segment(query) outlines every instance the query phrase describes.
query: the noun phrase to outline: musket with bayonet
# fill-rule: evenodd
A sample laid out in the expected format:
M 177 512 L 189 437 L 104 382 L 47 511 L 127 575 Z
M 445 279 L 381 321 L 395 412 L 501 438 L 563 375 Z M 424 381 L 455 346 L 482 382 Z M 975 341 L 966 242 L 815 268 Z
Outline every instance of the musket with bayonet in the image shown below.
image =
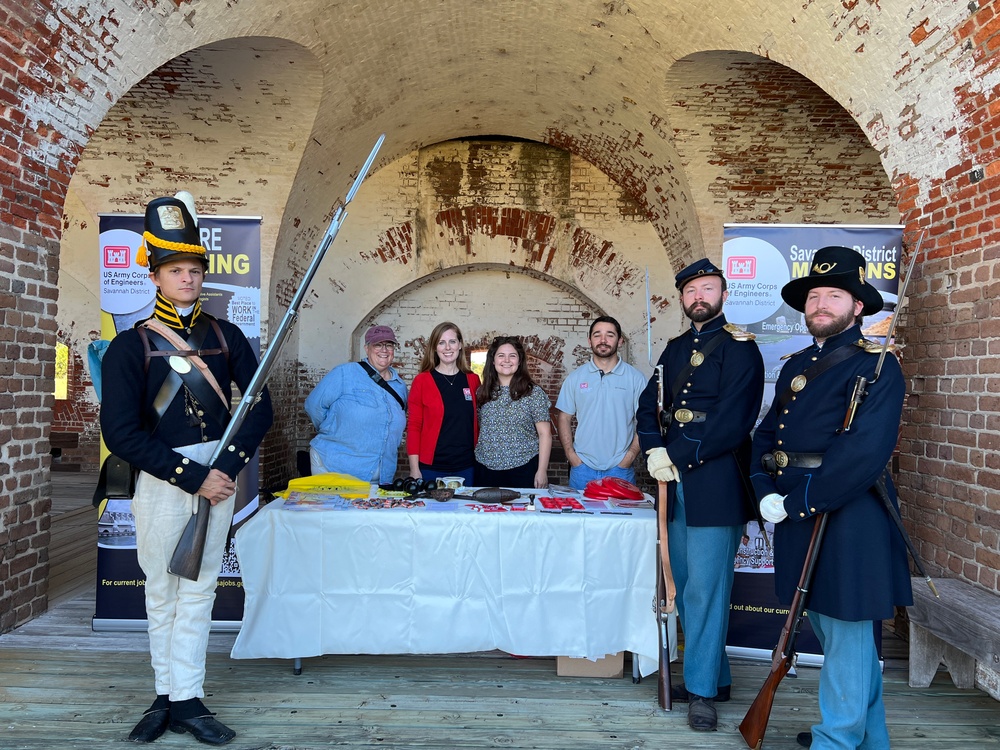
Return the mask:
M 897 297 L 897 303 L 890 320 L 889 326 L 876 365 L 873 377 L 870 381 L 862 376 L 857 377 L 841 432 L 849 432 L 857 409 L 868 394 L 868 386 L 874 384 L 878 379 L 887 353 L 893 347 L 892 340 L 914 267 L 923 241 L 924 233 L 921 232 L 916 248 L 911 258 L 903 284 Z
M 813 532 L 790 609 L 773 654 L 770 673 L 738 728 L 749 748 L 761 750 L 777 686 L 795 663 L 795 644 L 808 602 L 808 596 L 829 518 L 828 513 L 820 513 L 815 516 Z M 910 262 L 873 376 L 870 381 L 862 376 L 857 377 L 854 390 L 846 410 L 842 433 L 850 430 L 857 410 L 868 394 L 868 387 L 877 381 L 892 337 L 923 237 L 922 233 Z M 908 546 L 919 568 L 923 571 L 907 534 L 885 488 L 883 471 L 875 487 Z M 933 592 L 937 593 L 929 577 L 924 575 Z
M 329 226 L 301 282 L 260 363 L 209 460 L 209 467 L 215 464 L 239 430 L 247 415 L 262 393 L 274 363 L 277 359 L 289 332 L 297 319 L 299 308 L 326 253 L 337 235 L 346 215 L 346 209 L 360 187 L 386 137 L 383 133 L 378 139 L 342 203 L 336 208 Z M 168 573 L 194 581 L 199 577 L 207 534 L 211 504 L 206 498 L 199 496 L 196 509 L 189 520 L 178 542 L 168 565 Z

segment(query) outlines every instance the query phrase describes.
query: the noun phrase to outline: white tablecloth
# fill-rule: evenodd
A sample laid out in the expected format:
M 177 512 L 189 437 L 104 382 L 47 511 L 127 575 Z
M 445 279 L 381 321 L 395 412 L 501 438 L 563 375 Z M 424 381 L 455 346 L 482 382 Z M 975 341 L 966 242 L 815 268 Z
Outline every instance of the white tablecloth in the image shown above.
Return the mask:
M 499 649 L 519 655 L 588 657 L 594 659 L 626 649 L 638 655 L 642 675 L 656 671 L 658 647 L 656 620 L 652 608 L 655 583 L 655 512 L 632 509 L 632 515 L 551 514 L 538 511 L 474 512 L 460 502 L 429 503 L 425 508 L 299 512 L 282 509 L 282 500 L 275 500 L 237 531 L 236 542 L 246 596 L 243 624 L 232 651 L 232 658 L 294 658 L 330 654 L 460 653 Z

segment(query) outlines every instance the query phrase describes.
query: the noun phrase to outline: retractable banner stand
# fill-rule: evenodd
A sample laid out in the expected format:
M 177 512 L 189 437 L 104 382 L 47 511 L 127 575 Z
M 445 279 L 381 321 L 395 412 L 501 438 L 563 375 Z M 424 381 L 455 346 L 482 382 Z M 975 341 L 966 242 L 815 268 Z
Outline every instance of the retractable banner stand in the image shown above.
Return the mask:
M 881 292 L 885 303 L 881 312 L 864 319 L 863 334 L 870 339 L 883 341 L 897 300 L 901 263 L 902 225 L 724 225 L 723 268 L 727 276 L 729 294 L 725 307 L 726 319 L 754 333 L 765 363 L 765 391 L 757 422 L 765 415 L 771 403 L 783 356 L 799 351 L 813 343 L 802 314 L 785 304 L 779 292 L 789 280 L 808 275 L 814 251 L 832 244 L 854 248 L 867 259 L 866 281 Z M 780 605 L 774 593 L 773 558 L 757 522 L 750 522 L 737 554 L 727 645 L 729 654 L 769 659 L 789 611 Z M 821 663 L 819 643 L 806 618 L 797 645 L 800 664 Z M 769 539 L 773 537 L 773 523 L 764 524 Z M 876 638 L 880 640 L 881 624 L 876 624 Z
M 206 246 L 209 267 L 201 298 L 203 311 L 237 325 L 260 355 L 260 217 L 219 217 L 203 216 L 198 218 L 202 243 Z M 129 498 L 111 498 L 99 517 L 96 604 L 93 626 L 95 630 L 143 630 L 147 627 L 144 600 L 144 576 L 137 562 L 134 519 Z M 136 252 L 142 241 L 143 215 L 101 214 L 100 218 L 100 239 L 102 339 L 109 340 L 153 314 L 156 288 L 149 279 L 148 269 L 135 263 Z M 231 535 L 258 507 L 258 458 L 257 454 L 239 476 L 234 519 L 220 577 L 213 613 L 214 630 L 238 629 L 243 615 L 244 598 L 240 571 Z M 104 398 L 113 402 L 113 395 L 105 393 Z

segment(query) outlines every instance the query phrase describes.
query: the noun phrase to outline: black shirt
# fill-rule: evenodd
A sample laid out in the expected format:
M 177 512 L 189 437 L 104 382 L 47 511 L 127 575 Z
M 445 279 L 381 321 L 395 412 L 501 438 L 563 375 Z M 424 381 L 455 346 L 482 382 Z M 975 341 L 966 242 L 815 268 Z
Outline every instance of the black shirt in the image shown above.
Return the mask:
M 434 464 L 430 466 L 420 464 L 424 468 L 440 472 L 462 471 L 471 468 L 474 462 L 474 403 L 466 374 L 460 371 L 454 375 L 445 376 L 433 368 L 430 372 L 441 395 L 444 408 L 444 415 L 434 455 Z

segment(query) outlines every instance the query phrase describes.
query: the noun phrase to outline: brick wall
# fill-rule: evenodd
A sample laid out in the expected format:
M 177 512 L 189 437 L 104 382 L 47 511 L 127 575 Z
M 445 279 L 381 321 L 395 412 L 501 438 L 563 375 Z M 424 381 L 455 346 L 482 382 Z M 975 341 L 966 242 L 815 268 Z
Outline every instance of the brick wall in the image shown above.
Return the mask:
M 917 242 L 917 227 L 926 232 L 911 298 L 906 335 L 910 346 L 904 353 L 904 368 L 911 386 L 900 445 L 900 481 L 907 524 L 931 574 L 962 578 L 990 590 L 1000 591 L 1000 462 L 997 451 L 1000 444 L 1000 368 L 997 364 L 1000 305 L 1000 150 L 996 52 L 1000 45 L 1000 20 L 995 3 L 971 3 L 963 8 L 957 27 L 941 27 L 937 19 L 918 18 L 911 31 L 914 56 L 927 55 L 930 66 L 967 66 L 970 78 L 957 81 L 951 94 L 956 115 L 940 127 L 950 137 L 949 159 L 938 162 L 932 179 L 904 171 L 896 179 L 900 208 L 909 227 L 911 245 Z M 921 86 L 920 78 L 902 70 L 900 76 L 910 90 Z M 916 136 L 929 125 L 915 120 L 907 136 Z
M 90 83 L 67 73 L 52 57 L 66 42 L 67 28 L 51 29 L 22 3 L 0 4 L 0 324 L 0 517 L 0 633 L 44 611 L 48 566 L 50 496 L 47 489 L 56 335 L 56 311 L 61 207 L 78 150 L 85 138 L 86 123 L 78 118 L 70 125 L 68 115 L 77 91 L 92 92 Z M 53 11 L 42 1 L 30 7 L 35 11 Z M 100 86 L 103 78 L 96 75 L 93 84 Z M 72 49 L 85 41 L 73 40 Z

